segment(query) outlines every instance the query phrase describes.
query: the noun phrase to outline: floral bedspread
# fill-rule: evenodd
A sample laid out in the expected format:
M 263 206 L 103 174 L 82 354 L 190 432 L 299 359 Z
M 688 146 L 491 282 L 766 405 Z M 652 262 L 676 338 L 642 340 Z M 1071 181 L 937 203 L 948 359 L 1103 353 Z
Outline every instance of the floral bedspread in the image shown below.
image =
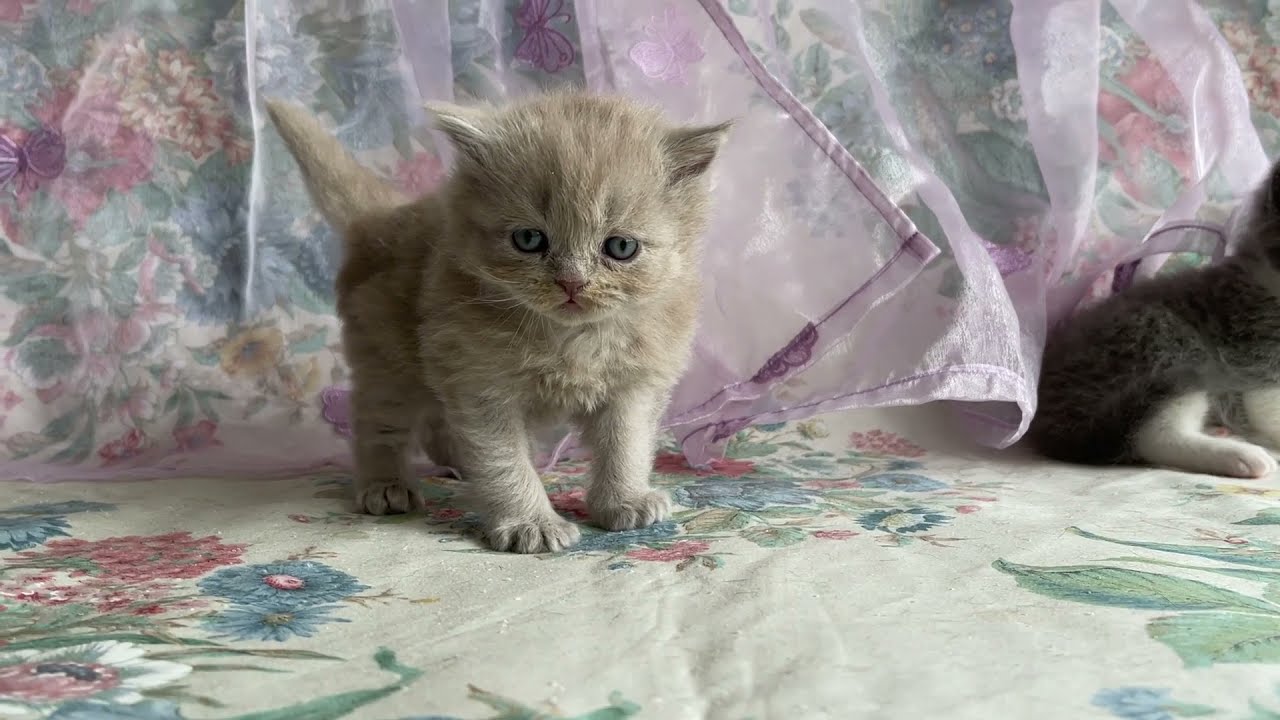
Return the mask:
M 1152 720 L 1199 716 L 1246 720 L 1280 717 L 1280 481 L 1244 483 L 1155 470 L 1088 471 L 952 446 L 927 410 L 836 417 L 742 430 L 723 461 L 696 472 L 675 452 L 658 455 L 655 478 L 680 505 L 672 521 L 634 532 L 586 531 L 581 545 L 555 556 L 517 556 L 484 550 L 463 488 L 447 478 L 424 479 L 427 508 L 419 514 L 377 518 L 352 514 L 344 475 L 313 475 L 278 481 L 191 480 L 6 485 L 0 517 L 0 717 L 81 720 L 360 718 L 434 720 L 768 718 L 1120 718 Z M 582 465 L 569 463 L 544 478 L 557 508 L 583 521 Z

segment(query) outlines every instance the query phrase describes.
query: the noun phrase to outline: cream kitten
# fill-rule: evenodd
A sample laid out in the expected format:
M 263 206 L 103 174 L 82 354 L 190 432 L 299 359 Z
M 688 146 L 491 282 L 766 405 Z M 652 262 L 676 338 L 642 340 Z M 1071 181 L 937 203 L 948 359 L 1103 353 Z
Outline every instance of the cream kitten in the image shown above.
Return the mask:
M 419 500 L 406 458 L 414 430 L 433 461 L 455 467 L 477 488 L 487 506 L 486 535 L 494 549 L 528 553 L 561 551 L 578 541 L 579 529 L 554 512 L 532 463 L 530 432 L 537 424 L 571 419 L 594 455 L 587 501 L 593 520 L 611 531 L 644 527 L 669 517 L 669 500 L 648 484 L 658 423 L 689 355 L 699 300 L 699 245 L 710 201 L 706 175 L 729 126 L 671 127 L 657 112 L 621 99 L 566 92 L 536 97 L 501 109 L 433 105 L 429 109 L 458 152 L 455 169 L 439 192 L 408 204 L 354 159 L 303 110 L 270 102 L 272 118 L 302 169 L 313 197 L 333 225 L 345 228 L 347 257 L 336 282 L 345 353 L 352 370 L 357 499 L 364 512 L 379 514 L 409 511 Z

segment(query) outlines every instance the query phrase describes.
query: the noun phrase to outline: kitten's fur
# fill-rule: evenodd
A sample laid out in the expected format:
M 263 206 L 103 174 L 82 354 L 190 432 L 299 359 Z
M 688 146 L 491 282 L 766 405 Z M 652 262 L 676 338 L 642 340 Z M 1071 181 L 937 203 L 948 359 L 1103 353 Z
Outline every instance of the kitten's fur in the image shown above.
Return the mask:
M 456 167 L 439 192 L 408 204 L 358 163 L 303 110 L 270 102 L 271 116 L 301 166 L 314 199 L 334 226 L 345 228 L 347 257 L 336 282 L 344 348 L 352 373 L 358 504 L 372 515 L 407 511 L 419 501 L 406 460 L 413 430 L 434 462 L 458 468 L 487 503 L 486 536 L 495 549 L 528 553 L 561 550 L 578 541 L 579 529 L 554 512 L 531 461 L 530 432 L 537 424 L 564 418 L 575 421 L 594 456 L 587 502 L 593 521 L 613 531 L 644 527 L 669 517 L 669 500 L 648 485 L 658 422 L 689 354 L 699 300 L 699 246 L 710 201 L 706 173 L 729 126 L 672 127 L 656 112 L 621 99 L 566 92 L 544 95 L 501 109 L 433 105 L 430 112 L 458 152 Z M 618 263 L 602 255 L 602 244 L 612 235 L 636 238 L 642 245 L 632 262 Z M 511 233 L 524 227 L 544 231 L 551 247 L 543 254 L 518 252 Z M 571 309 L 557 281 L 586 282 Z
M 1203 473 L 1239 477 L 1262 477 L 1277 469 L 1270 452 L 1246 440 L 1206 435 L 1205 423 L 1213 414 L 1237 427 L 1246 423 L 1255 439 L 1267 447 L 1280 448 L 1280 169 L 1277 165 L 1246 206 L 1238 254 L 1212 266 L 1143 282 L 1084 311 L 1061 326 L 1048 341 L 1039 387 L 1039 407 L 1028 436 L 1041 452 L 1058 459 L 1091 464 L 1147 463 Z

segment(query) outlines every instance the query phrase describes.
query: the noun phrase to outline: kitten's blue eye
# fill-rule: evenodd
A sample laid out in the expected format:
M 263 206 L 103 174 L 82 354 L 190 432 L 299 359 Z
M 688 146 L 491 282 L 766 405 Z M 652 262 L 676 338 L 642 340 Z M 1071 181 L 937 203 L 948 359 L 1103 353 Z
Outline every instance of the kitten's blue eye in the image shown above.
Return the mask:
M 538 253 L 546 251 L 549 247 L 549 242 L 546 236 L 542 231 L 535 229 L 520 229 L 513 232 L 511 236 L 513 244 L 517 250 L 526 253 Z
M 628 261 L 635 257 L 639 249 L 640 244 L 637 240 L 630 238 L 619 236 L 614 236 L 606 239 L 603 248 L 604 253 L 609 257 L 618 261 Z

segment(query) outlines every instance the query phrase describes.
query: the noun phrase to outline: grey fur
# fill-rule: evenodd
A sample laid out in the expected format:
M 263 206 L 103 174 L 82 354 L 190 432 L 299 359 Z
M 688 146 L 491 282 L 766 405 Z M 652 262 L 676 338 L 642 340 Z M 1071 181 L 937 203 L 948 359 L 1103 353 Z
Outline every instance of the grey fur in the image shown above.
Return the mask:
M 1253 477 L 1275 470 L 1275 462 L 1260 448 L 1240 440 L 1207 436 L 1203 427 L 1210 413 L 1274 449 L 1280 442 L 1280 327 L 1280 167 L 1275 167 L 1249 202 L 1241 231 L 1238 253 L 1215 265 L 1140 283 L 1079 313 L 1052 332 L 1046 348 L 1038 392 L 1039 406 L 1027 439 L 1042 453 L 1056 459 L 1085 464 L 1151 463 L 1216 474 Z

